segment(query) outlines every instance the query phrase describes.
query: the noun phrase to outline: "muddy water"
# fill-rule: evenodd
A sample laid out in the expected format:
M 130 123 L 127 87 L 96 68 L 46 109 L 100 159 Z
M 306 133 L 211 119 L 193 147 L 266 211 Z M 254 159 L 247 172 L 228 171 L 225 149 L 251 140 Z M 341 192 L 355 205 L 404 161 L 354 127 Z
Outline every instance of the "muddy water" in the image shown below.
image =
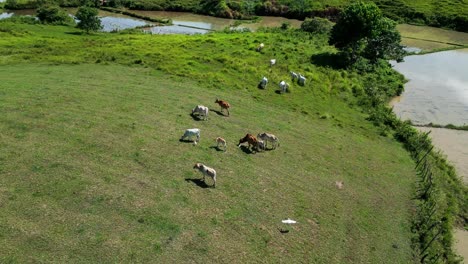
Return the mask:
M 397 115 L 403 120 L 408 119 L 417 124 L 425 124 L 432 123 L 444 125 L 450 123 L 456 125 L 468 124 L 468 49 L 440 52 L 431 54 L 406 57 L 403 63 L 393 64 L 395 69 L 404 75 L 409 81 L 405 86 L 405 91 L 402 95 L 391 102 Z M 458 176 L 462 178 L 464 182 L 468 184 L 468 131 L 463 131 L 435 128 L 417 127 L 421 131 L 432 131 L 430 135 L 434 145 L 446 155 L 448 160 L 456 169 Z M 456 229 L 454 234 L 456 252 L 464 257 L 466 263 L 468 263 L 468 232 L 461 229 Z
M 464 182 L 468 183 L 468 131 L 454 130 L 441 128 L 419 127 L 417 129 L 423 132 L 431 131 L 430 136 L 434 145 L 444 153 L 449 159 L 456 169 L 458 175 L 463 178 Z
M 392 102 L 396 114 L 403 120 L 409 119 L 416 124 L 425 124 L 432 123 L 444 125 L 448 124 L 461 125 L 468 124 L 468 49 L 447 51 L 423 55 L 409 56 L 405 58 L 405 62 L 401 63 L 393 64 L 395 69 L 404 75 L 409 81 L 405 86 L 405 90 L 400 99 Z

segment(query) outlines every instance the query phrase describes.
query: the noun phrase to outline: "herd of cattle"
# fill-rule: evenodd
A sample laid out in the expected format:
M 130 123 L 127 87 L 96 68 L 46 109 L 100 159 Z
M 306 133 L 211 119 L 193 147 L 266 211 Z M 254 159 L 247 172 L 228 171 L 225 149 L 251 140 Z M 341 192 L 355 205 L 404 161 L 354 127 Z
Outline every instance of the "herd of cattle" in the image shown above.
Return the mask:
M 259 151 L 266 150 L 268 141 L 271 145 L 270 149 L 275 149 L 279 144 L 279 140 L 275 135 L 268 133 L 259 133 L 256 137 L 251 134 L 247 134 L 239 140 L 238 147 L 247 142 L 249 151 Z M 216 171 L 213 169 L 201 163 L 196 163 L 193 168 L 199 170 L 203 175 L 203 181 L 207 175 L 213 180 L 213 188 L 216 184 Z M 193 143 L 195 146 L 200 140 L 200 129 L 196 128 L 186 129 L 180 140 L 190 140 L 194 138 Z M 197 105 L 192 111 L 192 116 L 201 120 L 208 120 L 209 108 L 202 105 Z M 298 85 L 305 86 L 306 79 L 303 75 L 290 71 L 292 81 L 297 80 Z M 217 103 L 221 108 L 221 113 L 226 110 L 228 117 L 230 114 L 229 110 L 230 104 L 226 101 L 216 99 L 215 103 Z M 216 137 L 216 146 L 219 150 L 221 145 L 226 152 L 227 148 L 227 141 L 221 137 Z M 288 91 L 290 85 L 285 81 L 283 80 L 279 82 L 280 93 L 284 93 Z M 259 83 L 258 87 L 265 90 L 269 80 L 264 76 Z M 264 44 L 262 43 L 255 49 L 259 52 L 264 48 Z M 270 59 L 270 67 L 276 64 L 276 59 Z

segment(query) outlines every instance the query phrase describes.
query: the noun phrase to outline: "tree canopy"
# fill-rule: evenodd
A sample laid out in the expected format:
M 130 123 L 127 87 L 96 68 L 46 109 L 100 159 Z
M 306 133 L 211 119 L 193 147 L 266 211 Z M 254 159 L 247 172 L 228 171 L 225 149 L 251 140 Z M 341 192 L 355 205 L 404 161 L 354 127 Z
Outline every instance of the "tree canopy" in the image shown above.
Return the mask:
M 97 17 L 98 13 L 98 9 L 92 7 L 84 6 L 79 8 L 76 14 L 76 17 L 79 21 L 77 25 L 77 27 L 84 30 L 88 33 L 91 31 L 96 31 L 102 28 L 101 22 L 99 18 Z
M 62 25 L 74 23 L 73 19 L 62 9 L 57 5 L 43 5 L 37 9 L 37 16 L 40 21 L 44 23 L 53 24 L 62 24 Z
M 349 63 L 353 63 L 360 57 L 366 58 L 375 63 L 379 59 L 390 59 L 401 60 L 404 54 L 404 52 L 400 43 L 401 37 L 396 28 L 396 23 L 390 19 L 384 17 L 378 7 L 373 3 L 356 2 L 350 5 L 343 11 L 334 27 L 332 29 L 331 35 L 329 43 L 338 48 L 347 59 Z

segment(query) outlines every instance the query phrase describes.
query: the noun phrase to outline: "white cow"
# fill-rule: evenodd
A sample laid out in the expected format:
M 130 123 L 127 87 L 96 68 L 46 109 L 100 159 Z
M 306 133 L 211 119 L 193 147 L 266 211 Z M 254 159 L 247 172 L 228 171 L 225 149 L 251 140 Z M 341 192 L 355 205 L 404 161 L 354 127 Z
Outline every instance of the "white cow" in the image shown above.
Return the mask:
M 207 166 L 201 163 L 196 163 L 193 168 L 195 168 L 202 172 L 203 176 L 203 181 L 205 181 L 205 176 L 207 175 L 212 178 L 214 183 L 213 182 L 213 187 L 215 187 L 216 183 L 216 172 L 214 169 Z
M 279 84 L 281 94 L 282 93 L 288 92 L 287 91 L 289 87 L 289 84 L 284 81 L 281 81 Z
M 209 108 L 205 106 L 201 105 L 197 105 L 192 111 L 192 116 L 198 115 L 198 118 L 206 120 L 208 119 Z
M 295 79 L 298 79 L 298 74 L 292 71 L 290 71 L 291 77 L 293 82 Z
M 305 84 L 306 79 L 303 75 L 299 74 L 298 83 L 299 85 L 304 86 Z
M 265 89 L 268 82 L 268 79 L 265 77 L 263 77 L 259 84 L 259 86 L 261 89 Z
M 264 43 L 260 43 L 256 50 L 259 52 L 264 48 Z
M 270 62 L 270 66 L 272 66 L 276 64 L 276 59 L 271 59 Z
M 191 128 L 193 129 L 186 129 L 184 133 L 180 140 L 184 140 L 185 138 L 189 138 L 189 139 L 195 136 L 196 137 L 196 141 L 195 139 L 194 144 L 198 144 L 196 143 L 200 141 L 200 129 L 196 128 Z
M 265 148 L 267 147 L 267 143 L 270 142 L 272 143 L 272 148 L 274 149 L 281 144 L 279 144 L 279 140 L 275 135 L 267 133 L 261 133 L 257 135 L 257 138 L 262 140 L 265 141 Z

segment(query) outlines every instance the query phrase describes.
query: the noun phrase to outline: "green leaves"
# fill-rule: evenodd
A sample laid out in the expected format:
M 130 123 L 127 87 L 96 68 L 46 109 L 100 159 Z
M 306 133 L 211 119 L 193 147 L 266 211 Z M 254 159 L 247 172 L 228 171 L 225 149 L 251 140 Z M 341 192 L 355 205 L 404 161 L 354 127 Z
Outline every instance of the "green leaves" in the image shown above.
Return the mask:
M 376 62 L 379 59 L 392 59 L 401 60 L 404 54 L 400 42 L 401 38 L 399 33 L 396 29 L 396 22 L 384 17 L 378 7 L 373 3 L 368 3 L 358 2 L 347 7 L 341 15 L 336 25 L 332 28 L 331 36 L 329 43 L 340 49 L 345 58 L 348 60 L 348 64 L 353 64 L 360 57 L 368 59 L 372 62 Z
M 85 6 L 79 8 L 76 14 L 76 17 L 79 21 L 77 27 L 84 30 L 88 33 L 91 31 L 96 31 L 102 28 L 101 22 L 97 16 L 98 14 L 98 9 L 90 7 Z

